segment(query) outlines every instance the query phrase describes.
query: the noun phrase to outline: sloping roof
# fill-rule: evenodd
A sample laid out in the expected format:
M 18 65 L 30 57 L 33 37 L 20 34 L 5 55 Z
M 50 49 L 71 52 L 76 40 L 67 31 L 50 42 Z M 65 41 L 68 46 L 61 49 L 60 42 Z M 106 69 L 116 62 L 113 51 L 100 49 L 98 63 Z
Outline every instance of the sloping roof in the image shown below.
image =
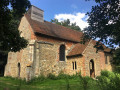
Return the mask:
M 25 16 L 27 19 L 32 28 L 35 33 L 38 33 L 50 36 L 55 37 L 66 40 L 68 40 L 76 42 L 80 42 L 81 38 L 83 34 L 84 33 L 73 30 L 69 28 L 67 28 L 63 26 L 51 23 L 46 21 L 42 22 L 39 22 L 31 19 L 29 14 L 25 14 Z
M 81 43 L 76 44 L 72 50 L 71 50 L 67 56 L 72 56 L 82 54 L 82 53 L 85 49 L 87 46 L 89 42 L 84 43 L 86 44 L 79 44 Z
M 80 42 L 81 40 L 81 38 L 83 34 L 82 32 L 75 31 L 69 28 L 67 28 L 63 26 L 48 22 L 47 21 L 41 22 L 36 21 L 31 19 L 29 14 L 25 14 L 25 18 L 26 17 L 34 32 L 35 33 L 39 33 L 44 35 L 51 36 L 53 37 L 62 39 L 71 41 L 76 42 Z M 89 42 L 84 43 L 86 44 L 79 44 L 81 43 L 76 44 L 72 50 L 71 50 L 67 56 L 72 56 L 82 54 L 82 53 L 85 49 L 87 46 Z M 110 52 L 111 49 L 105 47 L 107 46 L 103 45 L 105 53 L 106 52 Z M 93 45 L 96 45 L 96 42 L 98 41 L 92 40 Z
M 89 42 L 84 43 L 86 44 L 79 44 L 81 43 L 76 44 L 72 50 L 71 50 L 67 56 L 69 57 L 70 56 L 78 55 L 82 54 L 85 49 L 89 43 Z M 111 50 L 112 49 L 108 48 L 103 44 L 102 45 L 104 49 L 103 51 L 106 52 L 110 52 Z M 91 43 L 94 45 L 96 45 L 97 41 L 94 40 L 93 39 Z

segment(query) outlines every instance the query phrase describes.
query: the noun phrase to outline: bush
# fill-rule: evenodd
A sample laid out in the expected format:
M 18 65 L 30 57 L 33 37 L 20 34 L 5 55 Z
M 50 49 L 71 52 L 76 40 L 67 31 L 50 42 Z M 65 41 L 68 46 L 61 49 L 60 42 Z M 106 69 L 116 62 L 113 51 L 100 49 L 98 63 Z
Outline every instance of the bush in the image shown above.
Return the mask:
M 101 71 L 101 76 L 104 76 L 110 79 L 116 78 L 115 77 L 115 73 L 114 72 L 106 71 Z
M 26 83 L 28 83 L 28 84 L 36 82 L 41 82 L 41 83 L 47 79 L 44 75 L 40 75 L 40 76 L 32 78 L 32 80 Z
M 100 76 L 95 79 L 98 79 L 97 83 L 99 88 L 102 90 L 108 90 L 106 89 L 110 90 L 107 88 L 109 88 L 108 86 L 110 83 L 110 79 L 105 76 Z
M 119 90 L 120 86 L 120 74 L 118 73 L 107 71 L 102 71 L 101 74 L 102 75 L 97 77 L 98 81 L 96 82 L 98 82 L 98 86 L 103 90 Z
M 47 78 L 54 80 L 58 79 L 57 78 L 55 75 L 50 73 L 51 74 L 48 74 Z
M 120 66 L 115 66 L 114 68 L 114 72 L 119 73 L 120 73 Z
M 92 89 L 91 90 L 95 88 L 92 88 L 92 86 L 96 85 L 94 84 L 95 80 L 92 80 L 94 79 L 88 76 L 84 76 L 86 77 L 81 76 L 81 73 L 79 73 L 80 84 L 80 88 L 81 87 L 85 90 L 89 90 L 91 87 Z

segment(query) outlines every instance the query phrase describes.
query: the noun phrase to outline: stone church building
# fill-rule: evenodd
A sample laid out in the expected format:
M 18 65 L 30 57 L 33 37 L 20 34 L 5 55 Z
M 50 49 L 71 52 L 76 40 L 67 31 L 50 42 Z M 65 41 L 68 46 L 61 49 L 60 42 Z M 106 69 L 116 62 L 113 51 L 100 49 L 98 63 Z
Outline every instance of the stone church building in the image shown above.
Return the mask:
M 14 53 L 12 52 L 9 53 L 7 63 L 5 67 L 5 71 L 4 76 L 8 76 L 25 78 L 29 78 L 41 75 L 47 75 L 50 73 L 57 75 L 61 72 L 71 75 L 74 74 L 81 72 L 82 77 L 83 76 L 88 76 L 95 77 L 99 75 L 100 75 L 101 70 L 112 70 L 111 63 L 110 64 L 111 58 L 111 50 L 103 45 L 104 49 L 105 50 L 98 50 L 98 52 L 96 52 L 96 48 L 93 48 L 97 41 L 91 40 L 90 41 L 80 45 L 81 37 L 84 34 L 81 32 L 77 32 L 79 31 L 72 30 L 63 26 L 57 25 L 53 23 L 45 21 L 44 18 L 44 11 L 34 6 L 31 6 L 31 8 L 24 15 L 21 20 L 19 27 L 20 33 L 21 31 L 21 36 L 28 40 L 29 43 L 27 47 L 19 52 Z

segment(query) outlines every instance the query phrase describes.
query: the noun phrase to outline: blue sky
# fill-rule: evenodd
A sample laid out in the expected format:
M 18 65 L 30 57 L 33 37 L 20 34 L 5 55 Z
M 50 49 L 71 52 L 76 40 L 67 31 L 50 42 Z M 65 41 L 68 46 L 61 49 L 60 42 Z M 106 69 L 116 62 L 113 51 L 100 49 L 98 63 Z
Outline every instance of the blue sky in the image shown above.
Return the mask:
M 94 0 L 89 1 L 81 0 L 30 0 L 31 4 L 43 10 L 44 10 L 44 20 L 48 21 L 52 21 L 50 20 L 56 18 L 60 21 L 64 20 L 68 18 L 72 23 L 76 22 L 78 26 L 79 25 L 82 29 L 87 26 L 88 26 L 87 21 L 86 23 L 87 16 L 85 16 L 85 13 L 91 10 L 92 6 L 94 6 L 96 4 Z

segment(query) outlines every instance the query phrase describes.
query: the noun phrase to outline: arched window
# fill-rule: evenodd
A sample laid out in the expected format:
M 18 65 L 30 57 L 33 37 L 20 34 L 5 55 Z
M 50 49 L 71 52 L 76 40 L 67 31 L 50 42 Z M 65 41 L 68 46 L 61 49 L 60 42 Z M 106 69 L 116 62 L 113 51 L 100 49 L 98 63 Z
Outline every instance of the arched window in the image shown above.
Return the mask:
M 65 45 L 61 45 L 59 49 L 59 60 L 61 61 L 65 61 Z

